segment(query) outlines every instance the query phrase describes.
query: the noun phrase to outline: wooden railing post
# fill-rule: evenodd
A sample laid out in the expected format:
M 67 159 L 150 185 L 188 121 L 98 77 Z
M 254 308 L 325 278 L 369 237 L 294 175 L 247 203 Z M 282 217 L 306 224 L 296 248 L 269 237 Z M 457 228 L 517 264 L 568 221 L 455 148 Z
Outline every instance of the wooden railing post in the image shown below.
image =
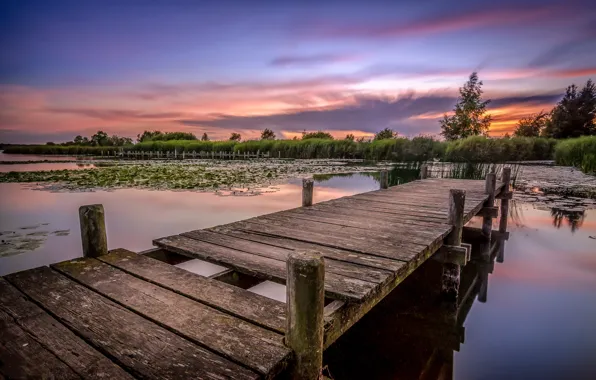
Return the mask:
M 490 173 L 486 175 L 485 186 L 485 193 L 489 196 L 484 206 L 487 207 L 494 207 L 495 200 L 496 180 L 496 173 Z M 492 217 L 488 216 L 484 216 L 483 219 L 482 229 L 482 233 L 486 236 L 490 238 L 492 229 Z
M 426 164 L 422 164 L 420 168 L 420 179 L 424 179 L 428 178 L 428 166 Z
M 382 170 L 380 173 L 380 188 L 383 189 L 387 189 L 389 186 L 389 180 L 388 171 L 386 170 Z
M 462 241 L 462 234 L 464 223 L 465 190 L 451 189 L 449 197 L 449 205 L 448 224 L 452 225 L 453 229 L 446 239 L 445 244 L 452 246 L 460 246 Z M 446 300 L 452 302 L 457 301 L 460 282 L 460 265 L 452 263 L 444 263 L 443 267 L 441 283 L 441 294 Z
M 295 362 L 292 372 L 292 379 L 318 380 L 321 373 L 322 367 L 324 324 L 324 260 L 320 253 L 312 251 L 299 251 L 289 254 L 287 262 L 287 282 L 286 286 L 287 300 L 287 326 L 285 338 L 286 345 L 294 351 Z
M 108 254 L 106 229 L 105 224 L 105 215 L 103 205 L 99 204 L 87 205 L 79 207 L 79 215 L 83 253 L 83 257 L 96 257 Z
M 313 202 L 313 195 L 314 181 L 311 179 L 303 179 L 302 196 L 302 206 L 305 207 L 312 206 Z

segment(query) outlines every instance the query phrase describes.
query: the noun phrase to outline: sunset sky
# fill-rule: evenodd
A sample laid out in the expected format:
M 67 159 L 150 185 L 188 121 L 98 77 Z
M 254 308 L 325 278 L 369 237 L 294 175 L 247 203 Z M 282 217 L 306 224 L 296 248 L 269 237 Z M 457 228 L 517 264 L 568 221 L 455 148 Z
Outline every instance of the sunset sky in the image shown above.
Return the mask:
M 281 137 L 290 138 L 304 130 L 328 130 L 341 139 L 348 133 L 367 136 L 387 126 L 406 136 L 439 133 L 438 119 L 453 108 L 458 90 L 472 71 L 478 70 L 494 119 L 490 133 L 497 136 L 510 131 L 520 117 L 542 110 L 550 110 L 570 83 L 582 85 L 590 78 L 596 79 L 596 8 L 592 0 L 513 0 L 323 1 L 300 0 L 136 1 L 123 0 L 31 1 L 2 1 L 0 14 L 0 143 L 37 143 L 70 141 L 76 134 L 90 135 L 99 129 L 131 138 L 146 129 L 189 131 L 199 135 L 206 131 L 212 139 L 226 139 L 232 131 L 241 133 L 244 139 L 256 138 L 264 127 L 273 129 Z

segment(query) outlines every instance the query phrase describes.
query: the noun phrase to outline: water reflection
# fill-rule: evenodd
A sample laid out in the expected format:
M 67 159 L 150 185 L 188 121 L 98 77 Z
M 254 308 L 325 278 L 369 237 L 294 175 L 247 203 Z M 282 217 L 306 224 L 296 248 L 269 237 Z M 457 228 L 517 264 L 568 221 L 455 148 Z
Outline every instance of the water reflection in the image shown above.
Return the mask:
M 551 211 L 551 215 L 553 218 L 553 224 L 556 228 L 560 228 L 565 224 L 570 227 L 571 231 L 574 232 L 581 227 L 583 223 L 585 218 L 585 214 L 584 210 L 578 211 L 570 211 L 562 209 L 553 208 Z

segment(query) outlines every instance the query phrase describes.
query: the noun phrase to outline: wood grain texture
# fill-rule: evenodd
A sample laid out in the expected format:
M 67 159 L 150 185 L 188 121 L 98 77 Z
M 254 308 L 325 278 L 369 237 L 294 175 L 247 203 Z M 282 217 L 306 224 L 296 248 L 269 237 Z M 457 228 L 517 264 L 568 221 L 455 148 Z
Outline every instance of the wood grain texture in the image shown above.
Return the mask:
M 112 250 L 107 256 L 101 256 L 100 260 L 144 280 L 186 296 L 197 301 L 258 325 L 281 333 L 285 332 L 286 320 L 286 308 L 284 303 L 274 300 L 217 280 L 212 280 L 185 270 L 133 252 L 122 249 Z
M 154 244 L 165 249 L 230 267 L 247 274 L 282 283 L 286 282 L 286 266 L 284 261 L 277 260 L 251 254 L 188 238 L 183 236 L 177 235 L 154 240 Z M 334 273 L 328 273 L 325 277 L 325 290 L 328 297 L 335 299 L 341 299 L 352 302 L 360 302 L 376 289 L 378 284 L 366 281 L 340 276 Z
M 5 276 L 8 281 L 40 305 L 55 318 L 97 349 L 110 357 L 135 377 L 147 379 L 176 379 L 185 378 L 218 379 L 226 378 L 257 379 L 259 375 L 201 347 L 152 322 L 56 272 L 46 266 Z
M 133 379 L 130 375 L 92 347 L 28 299 L 24 295 L 5 280 L 0 277 L 0 310 L 6 314 L 32 339 L 45 348 L 77 374 L 86 379 Z M 29 357 L 34 365 L 37 361 L 36 357 Z
M 294 240 L 271 236 L 267 236 L 234 229 L 226 226 L 219 226 L 208 229 L 221 234 L 232 236 L 246 240 L 289 249 L 293 250 L 300 249 L 306 250 L 311 249 L 316 250 L 322 254 L 325 258 L 330 258 L 339 261 L 343 261 L 379 269 L 385 269 L 394 272 L 398 270 L 405 265 L 403 262 L 345 250 L 323 246 L 316 244 Z
M 0 374 L 4 377 L 11 379 L 81 379 L 81 377 L 72 369 L 44 347 L 19 326 L 14 321 L 11 316 L 0 310 Z
M 201 230 L 197 230 L 181 234 L 183 236 L 237 250 L 286 262 L 289 255 L 295 250 L 287 249 L 242 239 L 209 231 Z M 384 282 L 392 274 L 389 271 L 366 267 L 361 266 L 334 260 L 325 260 L 325 269 L 326 273 L 335 273 L 346 277 L 350 277 L 372 282 L 379 283 Z
M 69 261 L 53 265 L 55 269 L 146 318 L 179 334 L 192 341 L 236 362 L 246 366 L 264 375 L 274 375 L 284 368 L 291 351 L 283 345 L 283 336 L 239 319 L 198 302 L 133 276 L 96 259 L 88 258 Z

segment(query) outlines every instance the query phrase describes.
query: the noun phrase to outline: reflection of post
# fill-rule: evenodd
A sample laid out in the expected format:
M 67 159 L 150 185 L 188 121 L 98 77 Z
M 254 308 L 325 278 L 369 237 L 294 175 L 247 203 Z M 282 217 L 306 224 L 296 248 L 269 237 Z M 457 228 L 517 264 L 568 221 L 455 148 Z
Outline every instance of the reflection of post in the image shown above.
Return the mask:
M 462 233 L 464 221 L 465 190 L 450 189 L 448 224 L 453 225 L 453 229 L 446 239 L 446 244 L 453 246 L 460 246 L 462 239 Z M 442 296 L 449 301 L 457 301 L 460 281 L 460 266 L 452 263 L 444 263 L 442 272 L 441 289 Z
M 480 286 L 478 297 L 478 300 L 483 303 L 487 302 L 488 282 L 488 277 L 490 269 L 490 265 L 492 260 L 490 250 L 491 246 L 490 241 L 481 244 L 482 256 L 482 261 L 478 263 Z
M 382 170 L 380 173 L 380 188 L 383 189 L 387 189 L 389 186 L 388 175 L 388 171 L 386 170 Z
M 293 379 L 319 379 L 322 367 L 324 322 L 324 259 L 318 252 L 312 251 L 293 252 L 288 258 L 287 265 L 288 280 L 287 285 L 287 325 L 285 343 L 294 351 L 295 365 L 292 376 Z
M 312 206 L 313 202 L 313 189 L 314 183 L 312 179 L 303 179 L 302 198 L 302 206 L 305 207 Z

